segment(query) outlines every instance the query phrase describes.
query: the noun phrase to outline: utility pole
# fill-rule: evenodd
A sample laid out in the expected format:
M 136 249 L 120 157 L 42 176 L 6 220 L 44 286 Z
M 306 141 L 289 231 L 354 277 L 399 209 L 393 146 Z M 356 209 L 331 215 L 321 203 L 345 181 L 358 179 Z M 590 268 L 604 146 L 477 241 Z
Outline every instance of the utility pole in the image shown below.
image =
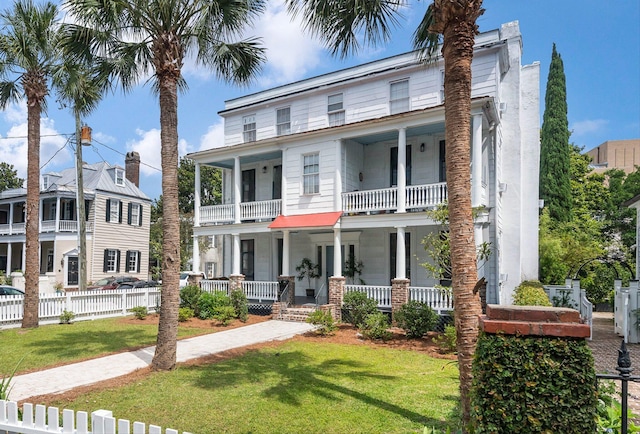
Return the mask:
M 76 112 L 76 178 L 77 200 L 78 239 L 78 291 L 86 291 L 87 282 L 86 247 L 86 215 L 84 195 L 83 178 L 83 169 L 82 146 L 91 144 L 91 128 L 87 126 L 81 126 L 79 113 Z

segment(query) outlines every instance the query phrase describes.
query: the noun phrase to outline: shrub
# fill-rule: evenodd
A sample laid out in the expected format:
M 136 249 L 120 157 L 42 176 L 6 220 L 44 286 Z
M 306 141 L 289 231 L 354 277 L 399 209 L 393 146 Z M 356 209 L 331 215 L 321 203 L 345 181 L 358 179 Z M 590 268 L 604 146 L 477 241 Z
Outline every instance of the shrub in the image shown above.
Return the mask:
M 235 317 L 235 310 L 233 306 L 229 305 L 220 306 L 216 309 L 216 313 L 213 316 L 213 318 L 219 321 L 223 326 L 227 326 Z
M 537 433 L 595 433 L 597 395 L 593 356 L 585 340 L 480 334 L 473 362 L 473 382 L 471 394 L 472 419 L 476 434 L 500 432 Z
M 534 281 L 525 281 L 515 288 L 513 298 L 513 304 L 523 306 L 552 306 L 548 296 L 545 292 L 541 283 Z
M 317 326 L 315 333 L 325 336 L 334 334 L 338 327 L 335 323 L 333 318 L 330 312 L 326 311 L 316 310 L 307 318 L 306 322 Z
M 420 338 L 425 335 L 428 331 L 432 330 L 437 323 L 438 317 L 437 313 L 425 303 L 412 300 L 402 306 L 398 312 L 394 314 L 394 318 L 398 326 L 404 330 L 409 338 Z
M 148 313 L 147 307 L 143 306 L 138 306 L 133 308 L 132 307 L 131 311 L 138 320 L 143 320 L 147 317 Z
M 200 297 L 203 292 L 199 286 L 195 285 L 187 285 L 180 290 L 180 307 L 184 307 L 191 308 L 196 316 L 199 316 L 198 301 Z
M 220 310 L 225 307 L 232 307 L 230 298 L 222 291 L 216 291 L 212 293 L 202 292 L 197 302 L 198 314 L 197 316 L 202 319 L 211 319 L 220 313 Z
M 59 318 L 60 322 L 60 324 L 71 324 L 73 319 L 75 318 L 75 314 L 71 311 L 67 311 L 65 308 Z
M 189 320 L 190 318 L 194 317 L 194 313 L 193 309 L 186 307 L 181 307 L 180 309 L 179 307 L 178 317 L 178 321 L 181 322 L 185 322 Z
M 358 291 L 350 291 L 344 294 L 343 307 L 346 311 L 345 317 L 346 321 L 358 327 L 364 324 L 365 318 L 369 315 L 377 312 L 377 305 L 376 301 L 368 297 L 364 292 Z
M 246 322 L 248 319 L 248 303 L 247 298 L 245 294 L 242 290 L 237 289 L 230 292 L 230 297 L 231 303 L 234 309 L 235 313 L 235 317 L 239 319 L 242 322 Z
M 389 340 L 392 336 L 391 332 L 388 330 L 389 326 L 388 316 L 381 312 L 376 312 L 366 316 L 363 323 L 360 328 L 360 331 L 365 338 L 370 339 L 374 339 Z
M 452 353 L 456 351 L 457 347 L 457 335 L 456 330 L 454 325 L 446 324 L 444 330 L 444 334 L 438 335 L 435 339 L 436 344 L 440 347 L 441 350 L 447 353 Z

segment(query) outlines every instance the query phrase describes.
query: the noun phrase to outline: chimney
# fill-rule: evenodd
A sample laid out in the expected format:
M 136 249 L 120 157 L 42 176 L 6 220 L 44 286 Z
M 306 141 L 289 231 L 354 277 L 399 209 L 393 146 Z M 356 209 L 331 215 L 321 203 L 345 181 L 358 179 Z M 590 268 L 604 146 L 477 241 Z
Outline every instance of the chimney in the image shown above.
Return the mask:
M 131 152 L 127 152 L 125 159 L 125 175 L 127 179 L 131 182 L 137 187 L 139 187 L 140 161 L 140 157 L 138 152 L 133 151 Z

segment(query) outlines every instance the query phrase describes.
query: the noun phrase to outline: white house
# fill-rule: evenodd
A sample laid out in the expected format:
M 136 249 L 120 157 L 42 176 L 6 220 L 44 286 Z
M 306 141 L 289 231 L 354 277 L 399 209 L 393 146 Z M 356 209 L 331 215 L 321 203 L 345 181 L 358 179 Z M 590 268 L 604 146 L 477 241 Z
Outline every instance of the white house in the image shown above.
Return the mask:
M 418 62 L 415 53 L 407 53 L 229 100 L 220 114 L 224 119 L 225 142 L 214 148 L 188 155 L 196 162 L 196 197 L 194 227 L 194 270 L 201 271 L 197 238 L 212 236 L 223 236 L 223 274 L 227 276 L 243 275 L 245 280 L 274 281 L 280 276 L 295 276 L 295 266 L 305 257 L 318 264 L 321 277 L 313 281 L 316 291 L 328 286 L 329 278 L 342 276 L 345 261 L 351 254 L 364 265 L 361 277 L 367 284 L 388 285 L 394 279 L 409 279 L 412 286 L 433 286 L 437 283 L 420 264 L 429 260 L 420 241 L 436 227 L 423 211 L 447 200 L 445 169 L 443 59 L 427 65 Z M 487 278 L 487 302 L 510 304 L 512 291 L 522 280 L 538 278 L 539 63 L 521 66 L 522 40 L 517 21 L 477 36 L 473 64 L 472 113 L 472 138 L 469 147 L 472 157 L 472 206 L 485 208 L 476 224 L 476 243 L 490 242 L 494 251 L 486 264 L 479 264 L 479 275 Z M 203 164 L 223 169 L 223 205 L 202 207 L 199 202 L 199 170 Z M 295 293 L 304 296 L 304 284 Z
M 126 169 L 106 162 L 83 165 L 83 179 L 86 215 L 87 278 L 89 282 L 114 274 L 131 274 L 144 280 L 148 278 L 149 262 L 150 199 L 138 188 L 140 158 L 137 152 L 129 152 L 126 158 Z M 59 172 L 44 173 L 41 178 L 39 231 L 41 291 L 51 290 L 55 284 L 61 284 L 67 289 L 78 288 L 78 232 L 75 167 Z M 24 270 L 25 240 L 25 215 L 26 189 L 19 188 L 0 192 L 0 271 L 7 273 Z

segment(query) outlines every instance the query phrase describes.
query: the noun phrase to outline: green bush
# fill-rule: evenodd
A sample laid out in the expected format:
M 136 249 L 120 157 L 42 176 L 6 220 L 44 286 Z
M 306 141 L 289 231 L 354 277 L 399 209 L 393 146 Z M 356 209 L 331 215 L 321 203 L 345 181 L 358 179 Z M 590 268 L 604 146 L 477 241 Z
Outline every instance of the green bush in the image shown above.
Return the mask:
M 330 312 L 326 311 L 316 310 L 307 318 L 306 322 L 317 326 L 315 333 L 325 336 L 334 334 L 338 327 L 335 323 L 333 318 Z
M 73 319 L 75 318 L 75 314 L 71 311 L 67 311 L 66 308 L 60 316 L 59 315 L 60 324 L 71 324 Z
M 230 297 L 231 303 L 235 311 L 235 317 L 239 319 L 242 322 L 246 322 L 248 319 L 248 302 L 247 298 L 245 294 L 242 290 L 237 289 L 230 292 Z
M 457 334 L 455 326 L 451 324 L 447 324 L 444 328 L 444 333 L 436 337 L 435 340 L 436 344 L 440 347 L 441 350 L 447 353 L 452 353 L 456 351 L 457 347 Z
M 597 403 L 596 378 L 592 354 L 584 339 L 569 339 L 511 336 L 488 334 L 480 334 L 473 362 L 473 382 L 471 394 L 472 416 L 476 434 L 491 433 L 594 433 L 596 426 L 596 409 Z
M 130 309 L 130 310 L 134 315 L 136 319 L 142 320 L 146 318 L 148 314 L 148 312 L 147 307 L 143 306 L 138 306 L 136 307 Z
M 398 326 L 404 330 L 409 338 L 420 338 L 425 335 L 428 331 L 433 330 L 438 320 L 438 315 L 431 307 L 424 303 L 412 300 L 405 304 L 394 314 L 394 318 Z
M 359 329 L 364 338 L 375 340 L 379 339 L 384 340 L 389 340 L 392 336 L 391 332 L 388 330 L 389 326 L 388 316 L 381 312 L 377 311 L 377 312 L 367 315 Z
M 223 308 L 230 307 L 233 309 L 230 298 L 223 291 L 216 291 L 212 293 L 206 292 L 202 292 L 198 300 L 197 305 L 198 317 L 201 319 L 211 319 L 220 314 Z
M 186 307 L 181 307 L 180 309 L 179 307 L 178 317 L 178 321 L 181 322 L 185 322 L 189 320 L 190 318 L 194 317 L 194 313 L 193 309 Z
M 346 321 L 358 327 L 364 324 L 365 318 L 369 315 L 377 312 L 377 305 L 376 301 L 368 297 L 364 292 L 358 291 L 350 291 L 344 294 L 343 303 L 343 308 L 346 311 L 344 317 Z
M 513 298 L 513 304 L 523 306 L 551 306 L 552 304 L 541 283 L 536 281 L 525 281 L 515 288 Z
M 180 290 L 180 307 L 184 307 L 191 308 L 194 312 L 195 316 L 199 316 L 198 301 L 203 292 L 199 286 L 195 285 L 187 285 Z
M 216 313 L 214 314 L 213 318 L 220 322 L 224 327 L 231 323 L 232 320 L 235 319 L 235 310 L 233 306 L 229 305 L 224 305 L 226 306 L 221 306 L 216 309 Z

